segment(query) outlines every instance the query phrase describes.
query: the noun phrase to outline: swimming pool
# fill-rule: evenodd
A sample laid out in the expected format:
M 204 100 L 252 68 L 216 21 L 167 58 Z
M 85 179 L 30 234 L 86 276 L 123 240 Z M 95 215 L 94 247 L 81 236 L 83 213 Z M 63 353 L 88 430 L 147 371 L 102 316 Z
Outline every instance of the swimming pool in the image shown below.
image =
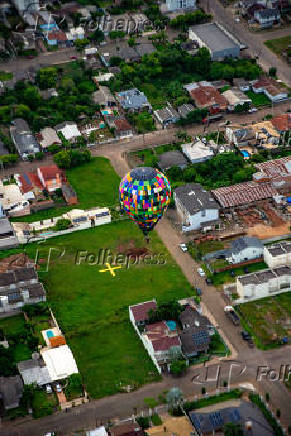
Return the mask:
M 51 330 L 47 330 L 46 334 L 47 336 L 47 338 L 51 338 L 54 337 L 54 332 Z
M 107 110 L 103 110 L 100 112 L 104 115 L 109 115 L 110 113 L 111 112 Z
M 166 323 L 170 331 L 175 331 L 176 329 L 176 322 L 174 321 L 166 321 Z
M 245 150 L 241 150 L 241 154 L 242 154 L 244 158 L 249 158 L 250 156 L 250 154 L 248 153 L 249 152 Z

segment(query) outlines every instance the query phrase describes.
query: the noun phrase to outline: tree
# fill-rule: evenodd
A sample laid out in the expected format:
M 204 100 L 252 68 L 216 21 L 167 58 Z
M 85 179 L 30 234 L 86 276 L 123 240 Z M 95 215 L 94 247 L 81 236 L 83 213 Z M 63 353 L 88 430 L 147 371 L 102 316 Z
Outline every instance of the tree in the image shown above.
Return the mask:
M 166 399 L 167 403 L 172 410 L 181 406 L 183 402 L 183 396 L 182 392 L 179 388 L 173 387 L 166 395 Z
M 177 360 L 172 363 L 170 367 L 170 370 L 173 375 L 179 376 L 185 373 L 187 368 L 186 361 L 184 360 Z
M 225 436 L 243 436 L 244 433 L 240 424 L 236 424 L 231 422 L 224 425 L 223 430 Z
M 90 41 L 86 38 L 82 38 L 84 39 L 76 39 L 74 42 L 74 44 L 76 48 L 76 50 L 80 52 L 81 51 L 88 45 Z
M 275 67 L 270 67 L 269 70 L 269 76 L 274 77 L 276 77 L 277 72 L 277 68 Z
M 0 345 L 0 376 L 8 377 L 12 375 L 15 375 L 17 372 L 14 360 L 13 351 L 9 348 L 7 349 Z
M 102 42 L 105 38 L 105 36 L 101 29 L 96 29 L 89 37 L 90 39 L 99 43 Z
M 47 68 L 42 68 L 38 71 L 37 76 L 37 82 L 41 90 L 42 89 L 46 89 L 50 88 L 55 87 L 57 82 L 58 76 L 57 69 L 54 67 L 45 67 Z
M 123 59 L 117 56 L 114 56 L 110 58 L 110 66 L 119 66 L 123 61 Z
M 58 220 L 55 226 L 55 230 L 58 231 L 66 230 L 70 227 L 71 223 L 72 222 L 68 219 L 65 219 L 63 218 Z
M 112 39 L 124 38 L 126 34 L 124 31 L 118 30 L 113 30 L 109 32 L 109 38 Z
M 64 150 L 59 152 L 54 155 L 54 161 L 57 165 L 57 166 L 61 168 L 68 169 L 71 167 L 71 155 L 66 151 Z
M 72 374 L 69 376 L 65 390 L 66 395 L 69 400 L 71 400 L 78 397 L 81 397 L 83 392 L 82 378 L 79 372 L 75 374 Z

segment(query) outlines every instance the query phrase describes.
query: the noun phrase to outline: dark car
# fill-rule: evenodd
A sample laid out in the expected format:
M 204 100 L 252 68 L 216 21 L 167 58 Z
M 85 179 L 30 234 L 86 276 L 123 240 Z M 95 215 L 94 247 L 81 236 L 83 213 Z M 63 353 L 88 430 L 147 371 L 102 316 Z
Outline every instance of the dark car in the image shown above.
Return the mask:
M 244 267 L 244 273 L 249 273 L 249 271 L 247 267 Z
M 255 344 L 254 346 L 254 342 L 252 338 L 248 339 L 247 343 L 248 341 L 248 345 L 250 348 L 254 348 Z
M 213 283 L 211 278 L 210 278 L 206 278 L 205 280 L 208 285 L 214 284 Z
M 230 272 L 231 277 L 235 277 L 235 273 L 232 269 Z
M 247 341 L 251 339 L 251 334 L 250 336 L 249 332 L 245 331 L 241 331 L 242 338 Z
M 201 296 L 202 294 L 202 290 L 200 288 L 196 288 L 196 292 L 198 296 Z

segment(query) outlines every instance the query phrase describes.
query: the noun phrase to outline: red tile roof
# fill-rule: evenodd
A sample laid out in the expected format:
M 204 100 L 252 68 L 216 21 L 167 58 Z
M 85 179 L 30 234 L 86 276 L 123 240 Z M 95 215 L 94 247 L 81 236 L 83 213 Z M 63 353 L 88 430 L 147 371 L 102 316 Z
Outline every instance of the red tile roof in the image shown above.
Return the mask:
M 53 179 L 54 179 L 58 176 L 63 177 L 64 173 L 57 165 L 51 165 L 53 166 L 39 167 L 39 171 L 40 171 L 44 180 L 47 181 Z
M 211 191 L 214 196 L 219 203 L 223 207 L 231 207 L 238 206 L 261 200 L 275 196 L 277 193 L 276 189 L 271 186 L 271 184 L 265 183 L 246 182 L 226 187 L 222 187 Z
M 279 115 L 271 119 L 271 121 L 274 127 L 279 131 L 286 131 L 291 130 L 291 114 L 289 113 L 285 114 Z
M 227 101 L 225 97 L 219 93 L 219 92 L 215 87 L 211 86 L 198 86 L 198 87 L 190 91 L 190 95 L 195 102 L 196 106 L 199 107 L 210 107 L 214 105 L 219 105 L 220 109 L 224 110 L 227 106 Z
M 125 424 L 121 424 L 110 428 L 109 433 L 112 436 L 142 436 L 144 433 L 140 427 L 137 423 L 127 423 Z
M 170 331 L 165 321 L 160 321 L 162 322 L 157 322 L 153 324 L 147 325 L 145 333 L 151 342 L 153 347 L 154 351 L 165 351 L 174 346 L 180 346 L 180 341 L 176 332 L 174 333 Z
M 121 131 L 125 131 L 132 130 L 132 128 L 130 124 L 129 124 L 127 120 L 123 119 L 118 119 L 114 121 L 115 127 L 116 125 L 116 130 Z
M 57 347 L 62 345 L 66 345 L 66 340 L 64 336 L 60 335 L 58 336 L 54 336 L 49 339 L 49 340 L 51 347 Z
M 57 31 L 53 32 L 49 32 L 47 36 L 47 39 L 52 40 L 63 41 L 67 41 L 67 37 L 65 33 L 61 31 Z
M 136 322 L 140 322 L 143 321 L 148 320 L 148 314 L 149 310 L 153 309 L 153 310 L 157 308 L 157 305 L 155 301 L 149 301 L 147 302 L 141 303 L 137 305 L 133 306 L 130 307 L 131 310 L 133 314 L 134 318 Z
M 21 188 L 22 193 L 26 193 L 33 190 L 35 187 L 42 190 L 44 188 L 43 187 L 36 173 L 24 173 L 20 175 L 19 180 L 21 184 Z
M 260 172 L 264 173 L 268 178 L 273 179 L 281 178 L 285 176 L 290 176 L 290 172 L 288 172 L 286 165 L 288 162 L 290 166 L 291 164 L 291 157 L 284 157 L 286 158 L 282 158 L 256 164 L 255 167 L 260 170 Z

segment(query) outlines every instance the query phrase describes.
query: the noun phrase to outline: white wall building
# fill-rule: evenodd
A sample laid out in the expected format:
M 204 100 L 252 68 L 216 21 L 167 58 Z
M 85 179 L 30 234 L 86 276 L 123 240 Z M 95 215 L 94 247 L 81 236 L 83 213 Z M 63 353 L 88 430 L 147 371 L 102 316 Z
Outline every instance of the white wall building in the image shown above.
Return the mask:
M 214 155 L 214 151 L 200 140 L 198 140 L 198 141 L 190 143 L 186 143 L 181 146 L 183 152 L 186 156 L 191 162 L 193 164 L 200 163 L 212 158 Z
M 269 268 L 274 268 L 283 265 L 287 265 L 291 264 L 291 242 L 287 241 L 283 241 L 272 245 L 265 246 L 264 248 L 263 257 L 264 255 L 264 260 L 267 264 Z
M 230 252 L 231 254 L 229 258 L 228 257 L 229 262 L 234 263 L 238 263 L 258 258 L 262 257 L 264 248 L 262 244 L 258 238 L 245 236 L 232 241 Z
M 63 345 L 56 348 L 52 348 L 39 351 L 45 363 L 50 377 L 52 381 L 57 381 L 69 377 L 71 374 L 78 373 L 78 369 L 75 360 L 71 351 L 68 345 Z
M 238 89 L 231 89 L 224 91 L 222 94 L 226 99 L 228 102 L 228 110 L 231 111 L 235 110 L 236 107 L 242 105 L 246 103 L 250 105 L 252 104 L 252 100 L 241 91 Z
M 166 7 L 169 12 L 181 10 L 192 10 L 196 8 L 196 0 L 166 0 Z
M 240 302 L 251 300 L 254 300 L 274 295 L 291 290 L 291 266 L 282 266 L 272 269 L 267 269 L 258 272 L 237 277 L 236 286 L 237 284 L 237 292 L 240 297 Z
M 71 121 L 67 121 L 54 127 L 57 132 L 62 134 L 68 141 L 73 140 L 82 135 L 78 128 L 76 123 Z
M 181 219 L 182 231 L 185 232 L 202 229 L 205 230 L 210 230 L 213 226 L 219 222 L 219 206 L 210 193 L 204 190 L 201 185 L 193 183 L 194 184 L 188 184 L 177 188 L 174 193 L 174 198 L 178 214 Z
M 39 10 L 39 0 L 13 0 L 13 2 L 15 6 L 21 13 L 25 12 L 29 13 L 34 12 Z

